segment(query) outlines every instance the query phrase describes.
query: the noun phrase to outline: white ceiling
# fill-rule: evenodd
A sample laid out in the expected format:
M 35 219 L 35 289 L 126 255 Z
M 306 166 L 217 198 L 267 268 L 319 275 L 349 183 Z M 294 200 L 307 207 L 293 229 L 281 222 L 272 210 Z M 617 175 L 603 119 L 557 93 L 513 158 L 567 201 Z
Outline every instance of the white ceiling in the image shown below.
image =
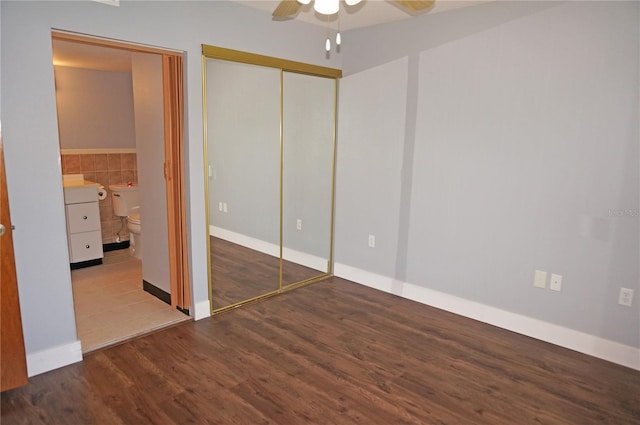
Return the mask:
M 70 41 L 53 40 L 53 59 L 54 65 L 101 70 L 131 72 L 131 53 L 123 50 L 89 45 Z M 391 0 L 365 0 L 356 6 L 348 7 L 341 0 L 340 21 L 340 27 L 342 31 L 411 18 L 412 16 L 399 7 Z M 437 0 L 435 6 L 418 14 L 433 14 L 482 3 L 493 0 L 470 0 L 466 1 L 450 0 Z M 323 26 L 327 24 L 326 16 L 315 13 L 311 4 L 302 7 L 296 16 L 292 19 Z M 232 0 L 241 4 L 268 12 L 265 16 L 266 19 L 272 19 L 270 13 L 279 5 L 279 0 Z M 337 23 L 331 23 L 333 29 L 337 28 Z M 225 0 L 212 0 L 216 1 L 227 1 Z M 337 19 L 334 14 L 333 19 Z

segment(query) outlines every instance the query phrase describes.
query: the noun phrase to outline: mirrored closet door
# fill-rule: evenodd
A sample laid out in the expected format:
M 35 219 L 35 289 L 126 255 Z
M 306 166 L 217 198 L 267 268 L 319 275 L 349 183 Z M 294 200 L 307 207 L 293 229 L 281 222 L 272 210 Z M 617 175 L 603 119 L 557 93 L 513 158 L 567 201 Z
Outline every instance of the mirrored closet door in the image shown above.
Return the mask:
M 330 271 L 332 221 L 333 176 L 335 107 L 335 80 L 290 72 L 283 72 L 283 155 L 282 184 L 283 208 L 282 236 L 283 256 L 282 284 L 285 286 L 316 277 Z
M 208 59 L 206 71 L 207 115 L 208 198 L 211 266 L 211 280 L 214 291 L 213 308 L 218 309 L 256 298 L 279 289 L 280 190 L 280 71 L 276 69 L 226 61 Z
M 333 203 L 337 80 L 342 73 L 338 70 L 203 45 L 203 69 L 205 125 L 205 167 L 208 216 L 211 304 L 212 312 L 218 312 L 320 279 L 331 274 L 332 254 Z

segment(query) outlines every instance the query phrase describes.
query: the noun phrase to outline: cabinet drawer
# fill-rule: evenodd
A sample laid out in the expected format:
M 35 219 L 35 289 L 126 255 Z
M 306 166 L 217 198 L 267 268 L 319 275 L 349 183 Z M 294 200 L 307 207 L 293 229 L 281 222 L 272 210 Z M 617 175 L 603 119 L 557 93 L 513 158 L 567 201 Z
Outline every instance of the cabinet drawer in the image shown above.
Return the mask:
M 68 229 L 71 234 L 97 230 L 100 230 L 100 220 L 98 202 L 91 202 L 89 203 L 84 203 L 68 205 L 66 207 Z
M 95 231 L 93 232 L 78 233 L 70 236 L 70 262 L 75 263 L 94 259 L 103 258 L 101 231 Z
M 72 204 L 88 202 L 98 202 L 97 186 L 89 185 L 84 185 L 82 186 L 73 186 L 64 188 L 64 194 L 65 204 Z

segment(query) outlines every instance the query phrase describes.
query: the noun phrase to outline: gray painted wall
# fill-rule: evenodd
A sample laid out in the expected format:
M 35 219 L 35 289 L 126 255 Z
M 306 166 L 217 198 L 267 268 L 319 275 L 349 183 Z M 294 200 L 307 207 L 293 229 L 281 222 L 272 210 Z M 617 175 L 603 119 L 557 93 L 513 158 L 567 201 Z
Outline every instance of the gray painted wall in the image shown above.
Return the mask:
M 336 185 L 335 262 L 346 264 L 386 276 L 394 276 L 398 243 L 403 148 L 406 114 L 407 60 L 401 59 L 345 78 L 340 81 Z M 368 248 L 368 237 L 372 233 L 376 238 L 376 248 Z
M 56 98 L 58 113 L 58 124 L 61 149 L 134 148 L 136 143 L 134 122 L 132 78 L 129 72 L 112 72 L 59 66 L 55 66 Z
M 52 57 L 51 28 L 60 29 L 186 51 L 185 88 L 186 106 L 186 175 L 187 217 L 192 293 L 196 303 L 208 300 L 207 254 L 202 131 L 202 92 L 201 43 L 340 68 L 340 56 L 334 55 L 327 61 L 324 50 L 312 48 L 324 39 L 325 29 L 295 21 L 273 22 L 269 14 L 230 2 L 121 2 L 118 8 L 94 2 L 43 2 L 1 1 L 1 27 L 3 139 L 12 216 L 16 226 L 15 239 L 16 260 L 26 349 L 29 354 L 77 341 L 67 251 Z
M 628 287 L 640 294 L 639 157 L 639 84 L 640 4 L 628 2 L 508 3 L 500 2 L 347 33 L 343 53 L 346 76 L 341 83 L 336 246 L 337 262 L 640 348 L 640 302 L 635 298 L 633 308 L 617 305 L 619 287 Z M 562 292 L 533 288 L 533 278 L 535 269 L 563 275 Z M 366 232 L 383 235 L 374 251 L 367 247 Z
M 339 127 L 336 261 L 484 302 L 638 347 L 638 217 L 623 211 L 638 209 L 638 4 L 617 2 L 501 2 L 345 33 L 341 54 L 326 60 L 323 52 L 310 47 L 324 38 L 325 29 L 296 22 L 271 22 L 269 14 L 226 2 L 122 2 L 119 8 L 92 2 L 1 2 L 0 40 L 3 134 L 12 216 L 16 225 L 15 250 L 27 354 L 76 341 L 65 231 L 50 32 L 54 28 L 172 48 L 186 52 L 187 199 L 190 262 L 194 301 L 207 300 L 206 242 L 202 126 L 200 42 L 339 68 L 342 59 L 347 76 L 341 83 Z M 443 105 L 450 113 L 455 100 L 467 119 L 480 98 L 493 114 L 479 111 L 489 122 L 446 119 L 440 124 L 421 114 L 438 108 L 428 96 L 450 97 Z M 531 284 L 534 267 L 565 275 L 564 292 L 534 291 Z M 636 289 L 635 308 L 616 305 L 618 286 Z M 421 88 L 423 66 L 443 80 L 448 91 L 442 94 L 434 83 Z M 533 95 L 546 96 L 534 126 L 527 121 Z M 442 263 L 417 264 L 431 252 L 444 257 Z M 468 81 L 476 73 L 469 66 L 477 63 L 494 71 L 481 70 L 477 82 Z M 528 72 L 528 65 L 550 67 L 545 76 Z M 367 247 L 367 233 L 376 233 L 378 245 L 374 250 Z M 469 243 L 476 250 L 458 252 L 461 243 Z M 579 88 L 594 96 L 583 103 Z M 478 210 L 478 201 L 480 188 L 487 196 Z M 487 228 L 470 230 L 470 219 Z M 544 91 L 547 81 L 559 91 Z M 473 44 L 485 55 L 474 57 Z M 601 106 L 600 115 L 594 116 L 593 106 Z M 503 247 L 512 239 L 514 246 L 508 251 Z M 423 180 L 435 176 L 441 184 Z M 453 175 L 446 165 L 464 174 Z M 496 260 L 494 249 L 505 256 Z M 500 194 L 512 196 L 510 204 Z M 501 91 L 503 78 L 508 90 Z
M 0 53 L 0 95 L 2 92 L 2 56 Z M 3 102 L 0 102 L 0 134 L 1 132 L 1 122 L 2 114 L 1 103 Z M 0 6 L 0 24 L 2 21 L 2 9 Z M 0 47 L 2 44 L 2 31 L 0 31 Z
M 136 139 L 138 179 L 140 195 L 140 209 L 142 245 L 142 279 L 169 293 L 171 292 L 169 265 L 167 210 L 166 191 L 164 175 L 165 154 L 164 149 L 164 112 L 163 103 L 162 56 L 155 54 L 133 53 L 132 58 L 133 99 L 135 114 L 135 135 Z
M 2 55 L 0 55 L 0 93 L 2 93 Z M 0 102 L 0 125 L 2 122 L 2 102 Z M 0 24 L 2 21 L 2 7 L 0 7 Z M 0 47 L 2 44 L 2 31 L 0 31 Z M 1 127 L 0 130 L 1 132 Z

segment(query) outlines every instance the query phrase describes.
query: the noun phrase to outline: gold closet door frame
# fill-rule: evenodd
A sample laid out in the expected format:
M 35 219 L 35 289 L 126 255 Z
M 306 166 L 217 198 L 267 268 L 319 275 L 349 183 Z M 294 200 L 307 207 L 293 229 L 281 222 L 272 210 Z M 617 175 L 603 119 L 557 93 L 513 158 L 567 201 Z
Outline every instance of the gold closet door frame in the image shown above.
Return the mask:
M 213 46 L 202 44 L 202 54 L 205 58 L 225 60 L 235 62 L 274 68 L 284 71 L 306 74 L 321 77 L 338 79 L 342 77 L 342 70 L 299 62 L 273 57 L 256 54 Z
M 208 282 L 208 289 L 210 297 L 210 310 L 212 315 L 224 312 L 242 305 L 258 301 L 323 279 L 333 274 L 334 209 L 335 199 L 335 183 L 337 116 L 338 79 L 342 77 L 342 70 L 246 52 L 214 46 L 202 44 L 202 87 L 203 109 L 203 170 L 207 170 L 208 162 L 207 113 L 207 96 L 206 75 L 207 59 L 215 59 L 280 69 L 280 203 L 279 220 L 280 228 L 279 289 L 239 302 L 215 309 L 213 301 L 211 263 L 211 247 L 209 230 L 210 222 L 209 187 L 208 174 L 204 173 L 207 254 Z M 334 80 L 334 114 L 332 134 L 332 166 L 330 216 L 330 241 L 327 271 L 311 278 L 283 286 L 283 141 L 283 118 L 284 105 L 283 92 L 283 72 L 291 72 L 332 79 Z

